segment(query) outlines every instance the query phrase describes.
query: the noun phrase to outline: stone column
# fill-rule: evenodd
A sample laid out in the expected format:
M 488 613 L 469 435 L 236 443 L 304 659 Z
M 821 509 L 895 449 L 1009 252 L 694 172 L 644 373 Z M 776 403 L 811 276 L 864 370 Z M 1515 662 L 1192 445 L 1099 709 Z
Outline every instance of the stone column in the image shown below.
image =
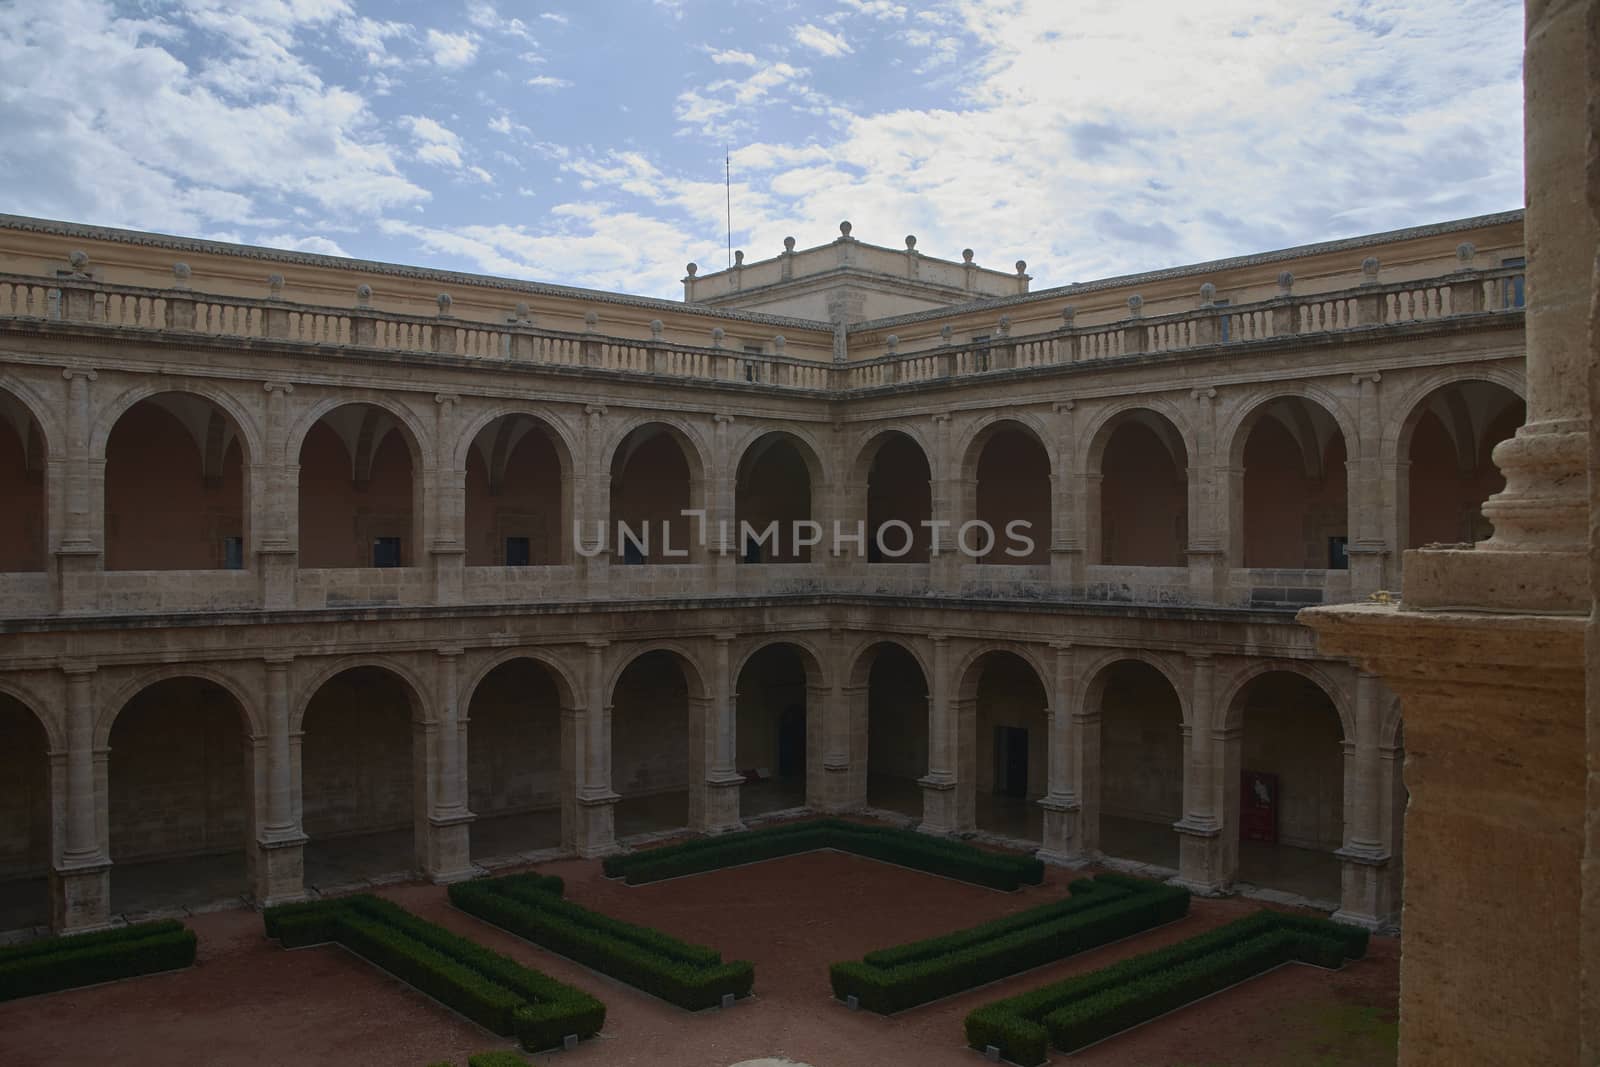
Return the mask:
M 435 394 L 436 422 L 434 469 L 425 473 L 424 483 L 433 501 L 428 509 L 430 526 L 428 548 L 432 568 L 434 603 L 441 605 L 457 604 L 462 601 L 466 547 L 465 522 L 465 469 L 457 470 L 453 461 L 458 423 L 459 395 Z
M 696 754 L 703 770 L 700 782 L 691 781 L 691 793 L 700 792 L 699 804 L 691 795 L 691 810 L 699 814 L 691 824 L 692 828 L 708 833 L 719 833 L 740 828 L 739 795 L 743 779 L 736 771 L 736 709 L 731 672 L 731 646 L 734 634 L 719 634 L 714 637 L 713 673 L 709 698 L 693 709 L 696 702 L 691 700 L 692 709 L 699 711 L 702 743 Z
M 1187 561 L 1191 597 L 1198 603 L 1223 603 L 1226 599 L 1229 572 L 1226 547 L 1223 541 L 1216 452 L 1215 417 L 1216 389 L 1203 386 L 1190 391 L 1194 403 L 1195 455 L 1190 457 L 1187 478 L 1188 532 Z
M 259 906 L 265 907 L 301 899 L 305 896 L 304 883 L 303 849 L 307 838 L 301 829 L 296 810 L 290 723 L 291 717 L 289 675 L 292 656 L 274 656 L 266 659 L 264 665 L 264 684 L 266 724 L 266 809 L 264 817 L 256 818 L 258 827 L 254 895 Z
M 288 382 L 267 382 L 262 385 L 266 395 L 267 413 L 263 455 L 259 467 L 259 497 L 253 504 L 252 530 L 257 531 L 255 548 L 262 607 L 271 610 L 282 610 L 294 607 L 297 561 L 298 505 L 298 465 L 289 454 L 287 404 L 294 387 Z
M 1190 671 L 1190 721 L 1185 725 L 1184 816 L 1173 826 L 1180 836 L 1179 874 L 1175 881 L 1201 895 L 1217 895 L 1225 891 L 1234 877 L 1237 852 L 1236 841 L 1223 839 L 1225 826 L 1237 830 L 1224 814 L 1229 804 L 1229 781 L 1237 782 L 1237 766 L 1231 779 L 1225 778 L 1227 761 L 1220 749 L 1230 743 L 1215 696 L 1215 660 L 1209 652 L 1192 652 L 1187 655 Z
M 62 667 L 66 682 L 66 843 L 51 871 L 52 929 L 59 933 L 74 933 L 107 927 L 110 923 L 110 862 L 102 837 L 99 815 L 102 804 L 96 763 L 94 682 L 96 667 L 88 664 L 69 664 Z
M 955 833 L 960 822 L 955 791 L 957 782 L 955 741 L 956 719 L 948 676 L 949 640 L 947 635 L 935 634 L 930 637 L 932 649 L 932 676 L 929 681 L 928 736 L 929 765 L 927 774 L 918 780 L 923 792 L 923 817 L 919 828 L 928 833 Z
M 588 858 L 604 856 L 618 851 L 614 829 L 614 806 L 620 798 L 611 788 L 611 730 L 612 708 L 606 686 L 605 661 L 609 643 L 603 640 L 591 640 L 586 643 L 586 701 L 582 724 L 583 773 L 577 799 L 576 813 L 578 821 L 576 834 L 578 855 Z
M 1347 545 L 1352 596 L 1359 598 L 1386 587 L 1390 548 L 1383 534 L 1382 472 L 1379 455 L 1383 430 L 1379 391 L 1381 376 L 1378 372 L 1353 374 L 1351 380 L 1359 388 L 1358 440 L 1346 443 L 1349 451 L 1347 478 Z
M 953 594 L 959 591 L 962 564 L 968 561 L 959 554 L 956 542 L 956 531 L 962 521 L 960 472 L 952 453 L 950 417 L 947 412 L 933 415 L 935 434 L 935 455 L 932 460 L 931 519 L 940 524 L 931 532 L 914 531 L 919 541 L 926 535 L 930 542 L 929 588 L 931 592 Z
M 1074 715 L 1081 700 L 1072 643 L 1052 642 L 1054 666 L 1047 716 L 1048 734 L 1047 770 L 1048 778 L 1047 793 L 1039 802 L 1044 811 L 1042 846 L 1037 855 L 1047 862 L 1068 866 L 1079 866 L 1085 861 L 1081 828 L 1082 814 L 1078 793 L 1077 765 L 1072 758 L 1074 750 L 1081 746 Z
M 458 664 L 464 649 L 451 647 L 437 649 L 434 661 L 435 681 L 434 712 L 428 733 L 433 740 L 426 757 L 427 801 L 425 839 L 422 851 L 424 872 L 435 884 L 459 881 L 472 877 L 475 872 L 470 859 L 470 825 L 474 817 L 467 806 L 465 774 L 461 758 L 463 750 L 458 702 Z
M 1376 930 L 1393 916 L 1394 907 L 1392 881 L 1382 819 L 1386 782 L 1383 770 L 1380 733 L 1383 715 L 1381 683 L 1376 675 L 1359 670 L 1356 685 L 1355 731 L 1344 787 L 1350 819 L 1346 827 L 1344 845 L 1337 851 L 1342 867 L 1341 907 L 1334 918 Z
M 732 455 L 731 426 L 734 416 L 716 413 L 714 420 L 713 464 L 709 476 L 709 491 L 705 494 L 704 505 L 708 512 L 705 526 L 706 544 L 691 543 L 691 562 L 711 563 L 714 592 L 731 595 L 737 588 L 736 568 L 742 552 L 736 516 L 736 458 Z M 698 529 L 691 523 L 691 537 L 698 537 Z M 782 536 L 787 539 L 790 531 L 784 530 Z
M 583 444 L 584 452 L 581 481 L 574 489 L 577 515 L 575 536 L 576 562 L 581 586 L 590 598 L 603 599 L 609 595 L 609 568 L 616 520 L 610 513 L 610 471 L 605 449 L 607 430 L 604 405 L 591 404 L 584 407 Z M 591 705 L 591 715 L 602 705 Z
M 851 716 L 852 706 L 847 684 L 850 665 L 845 662 L 846 649 L 843 631 L 830 629 L 826 646 L 828 682 L 822 699 L 815 705 L 807 703 L 808 724 L 814 705 L 821 712 L 823 727 L 823 746 L 821 796 L 814 798 L 810 796 L 808 783 L 808 805 L 820 811 L 837 812 L 864 805 L 864 796 L 857 801 L 851 788 L 852 774 Z
M 1068 400 L 1055 403 L 1057 436 L 1055 468 L 1052 475 L 1052 499 L 1053 503 L 1051 557 L 1051 580 L 1057 595 L 1066 595 L 1083 587 L 1085 579 L 1086 540 L 1083 528 L 1086 504 L 1080 458 L 1077 454 L 1074 411 L 1077 402 Z
M 67 368 L 62 373 L 66 386 L 66 432 L 63 527 L 56 549 L 56 598 L 59 609 L 65 613 L 94 611 L 98 600 L 98 574 L 102 569 L 103 493 L 95 494 L 95 473 L 89 450 L 91 383 L 97 379 L 97 372 L 91 369 Z

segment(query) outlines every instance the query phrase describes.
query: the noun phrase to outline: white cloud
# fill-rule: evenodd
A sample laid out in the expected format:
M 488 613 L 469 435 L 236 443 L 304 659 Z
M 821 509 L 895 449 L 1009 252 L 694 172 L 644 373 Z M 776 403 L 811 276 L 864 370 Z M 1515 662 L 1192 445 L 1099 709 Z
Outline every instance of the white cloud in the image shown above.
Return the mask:
M 836 57 L 851 53 L 853 49 L 844 37 L 811 24 L 805 24 L 792 29 L 792 39 L 799 45 L 827 57 Z
M 841 0 L 845 7 L 859 14 L 865 15 L 881 21 L 903 21 L 907 15 L 907 8 L 903 5 L 891 2 L 891 0 Z
M 448 69 L 459 69 L 471 64 L 477 54 L 478 41 L 475 35 L 446 33 L 430 28 L 426 34 L 426 43 L 435 64 Z
M 556 24 L 564 27 L 570 24 L 570 20 L 566 15 L 553 12 L 542 12 L 539 17 L 543 20 L 549 21 Z
M 349 254 L 336 241 L 320 235 L 272 234 L 259 237 L 253 242 L 266 247 L 344 257 L 349 258 Z
M 389 52 L 388 47 L 390 41 L 413 37 L 415 32 L 411 25 L 403 22 L 376 20 L 364 17 L 342 19 L 338 24 L 338 35 L 347 43 L 360 50 L 366 63 L 372 67 L 396 67 L 401 65 L 401 60 Z
M 706 46 L 706 50 L 713 63 L 721 65 L 741 65 L 751 67 L 760 67 L 760 61 L 753 53 L 733 49 L 717 50 Z
M 516 38 L 532 43 L 536 43 L 527 25 L 519 18 L 502 16 L 490 0 L 472 0 L 467 5 L 467 17 L 470 24 L 479 29 L 491 34 Z
M 545 75 L 540 75 L 526 80 L 527 86 L 538 88 L 561 88 L 570 87 L 573 83 L 566 79 Z

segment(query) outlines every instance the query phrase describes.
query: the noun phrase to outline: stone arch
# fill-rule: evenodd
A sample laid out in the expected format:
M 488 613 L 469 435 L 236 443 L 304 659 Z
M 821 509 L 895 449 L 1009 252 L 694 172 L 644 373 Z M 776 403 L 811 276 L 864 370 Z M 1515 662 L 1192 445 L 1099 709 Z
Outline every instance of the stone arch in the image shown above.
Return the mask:
M 1191 717 L 1186 680 L 1165 657 L 1142 650 L 1115 650 L 1097 657 L 1082 669 L 1085 724 L 1080 731 L 1084 776 L 1082 825 L 1087 845 L 1109 856 L 1171 868 L 1178 866 L 1180 841 L 1172 825 L 1183 816 L 1183 787 L 1187 757 L 1186 738 Z
M 909 425 L 897 424 L 875 430 L 859 444 L 854 465 L 855 476 L 852 489 L 860 494 L 851 512 L 862 517 L 866 522 L 867 562 L 927 563 L 930 556 L 927 533 L 919 524 L 932 517 L 932 487 L 936 474 L 935 453 L 930 451 L 922 434 Z M 900 556 L 893 556 L 880 545 L 876 532 L 882 525 L 896 521 L 905 523 L 912 528 L 911 549 Z M 874 478 L 886 448 L 891 450 L 889 461 L 904 468 L 898 482 L 889 472 L 881 482 Z M 925 479 L 919 477 L 924 467 L 928 473 Z
M 327 682 L 348 670 L 365 667 L 377 668 L 395 675 L 404 683 L 412 704 L 413 719 L 421 719 L 426 713 L 427 706 L 426 695 L 432 690 L 409 665 L 382 654 L 363 654 L 359 653 L 339 658 L 319 669 L 316 674 L 298 688 L 291 709 L 290 734 L 302 732 L 305 713 L 311 701 Z
M 732 664 L 732 676 L 737 679 L 751 659 L 764 650 L 775 645 L 791 645 L 800 651 L 808 673 L 808 683 L 822 688 L 830 684 L 826 669 L 827 659 L 813 642 L 801 635 L 779 634 L 760 634 L 748 641 Z
M 681 642 L 669 640 L 657 640 L 634 646 L 630 645 L 608 673 L 605 690 L 608 695 L 613 694 L 620 678 L 632 662 L 652 652 L 665 651 L 673 654 L 685 670 L 684 674 L 691 698 L 709 699 L 711 695 L 709 680 L 711 676 L 704 668 L 690 648 Z
M 1522 400 L 1526 400 L 1526 381 L 1522 374 L 1511 368 L 1490 364 L 1463 367 L 1441 368 L 1405 382 L 1404 390 L 1385 398 L 1384 410 L 1399 414 L 1385 420 L 1380 456 L 1387 465 L 1404 459 L 1408 439 L 1420 414 L 1418 407 L 1432 394 L 1451 385 L 1478 383 L 1498 386 Z
M 973 668 L 984 658 L 999 653 L 1012 655 L 1024 662 L 1033 672 L 1048 696 L 1051 674 L 1033 646 L 1024 642 L 997 641 L 981 643 L 968 650 L 958 663 L 952 676 L 955 681 L 954 696 L 959 700 L 969 700 L 976 696 L 976 673 Z
M 334 397 L 318 402 L 298 423 L 288 451 L 299 471 L 297 488 L 299 562 L 302 567 L 418 566 L 426 527 L 424 476 L 432 458 L 430 437 L 406 407 L 383 399 Z M 398 469 L 399 454 L 389 445 L 397 439 L 409 464 L 409 478 L 401 479 Z M 318 463 L 307 462 L 306 451 L 314 445 L 325 452 Z M 381 457 L 385 460 L 384 477 L 373 485 L 374 465 Z
M 977 561 L 982 563 L 1020 565 L 1048 564 L 1054 534 L 1056 459 L 1047 433 L 1037 418 L 1027 413 L 1007 413 L 987 418 L 965 433 L 961 447 L 960 514 L 962 521 L 975 520 L 987 523 L 995 536 L 994 547 Z M 1006 555 L 1007 546 L 1017 550 L 1007 535 L 1009 524 L 1020 520 L 1028 523 L 1027 531 L 1034 547 L 1024 556 Z
M 30 712 L 46 737 L 49 754 L 58 754 L 66 752 L 66 742 L 63 724 L 53 717 L 44 713 L 39 709 L 49 707 L 49 704 L 27 688 L 9 679 L 0 679 L 0 696 L 9 697 Z
M 1192 708 L 1188 692 L 1188 684 L 1183 672 L 1167 657 L 1149 650 L 1139 649 L 1116 649 L 1105 651 L 1077 669 L 1078 676 L 1083 679 L 1083 708 L 1088 709 L 1098 698 L 1098 689 L 1103 686 L 1105 673 L 1120 662 L 1137 662 L 1149 667 L 1159 673 L 1171 687 L 1177 699 L 1183 724 L 1188 727 L 1192 720 Z
M 553 411 L 538 405 L 519 403 L 502 403 L 478 412 L 465 426 L 452 445 L 450 453 L 451 470 L 463 471 L 470 450 L 479 434 L 499 419 L 509 416 L 523 416 L 535 421 L 555 441 L 557 455 L 561 459 L 563 478 L 570 478 L 575 474 L 574 458 L 581 453 L 581 445 L 575 438 L 566 422 Z
M 611 730 L 610 769 L 612 790 L 620 797 L 613 810 L 617 836 L 703 825 L 705 776 L 708 769 L 707 704 L 710 698 L 706 672 L 683 644 L 673 641 L 654 641 L 627 648 L 614 665 L 606 685 Z
M 573 443 L 558 420 L 531 407 L 507 404 L 475 419 L 452 450 L 453 469 L 464 479 L 463 526 L 467 566 L 563 564 L 571 559 L 570 541 L 577 483 Z
M 1009 410 L 985 415 L 967 426 L 954 452 L 960 459 L 961 478 L 965 480 L 975 477 L 978 460 L 983 447 L 994 435 L 1007 429 L 1014 429 L 1031 438 L 1044 452 L 1049 462 L 1052 477 L 1055 473 L 1057 458 L 1051 443 L 1053 435 L 1042 419 L 1031 412 Z
M 1101 413 L 1088 429 L 1084 439 L 1085 487 L 1084 511 L 1090 564 L 1184 567 L 1189 536 L 1188 473 L 1195 456 L 1191 430 L 1175 406 L 1157 399 L 1142 398 L 1120 404 Z
M 250 738 L 265 737 L 266 729 L 259 707 L 247 697 L 244 685 L 236 678 L 215 667 L 202 664 L 174 664 L 153 668 L 140 673 L 121 685 L 100 708 L 95 722 L 94 743 L 97 748 L 107 747 L 116 720 L 134 697 L 154 685 L 167 680 L 191 678 L 216 685 L 230 695 L 240 710 Z
M 929 713 L 937 681 L 924 650 L 896 635 L 871 638 L 851 652 L 852 732 L 863 735 L 859 753 L 862 772 L 858 788 L 869 806 L 920 818 L 924 809 L 919 781 L 929 771 L 931 752 Z
M 1238 398 L 1231 406 L 1233 410 L 1218 426 L 1218 441 L 1226 443 L 1226 454 L 1231 467 L 1240 467 L 1248 434 L 1269 404 L 1285 399 L 1298 399 L 1318 406 L 1336 425 L 1341 436 L 1351 446 L 1350 457 L 1352 461 L 1359 458 L 1361 441 L 1355 416 L 1340 397 L 1327 388 L 1316 383 L 1284 381 L 1269 383 Z
M 682 451 L 690 472 L 690 480 L 704 480 L 711 468 L 710 449 L 700 431 L 686 420 L 670 415 L 652 412 L 643 415 L 638 421 L 626 423 L 615 428 L 605 444 L 603 453 L 606 457 L 606 470 L 614 470 L 619 450 L 635 432 L 658 426 L 667 429 Z
M 1351 528 L 1351 485 L 1361 448 L 1353 422 L 1338 399 L 1316 385 L 1274 384 L 1272 391 L 1254 394 L 1237 406 L 1219 438 L 1228 443 L 1229 557 L 1234 567 L 1300 569 L 1343 569 L 1346 565 L 1339 544 L 1348 541 Z
M 1294 660 L 1270 659 L 1250 663 L 1232 677 L 1217 706 L 1223 711 L 1223 725 L 1225 729 L 1239 729 L 1242 725 L 1238 698 L 1253 681 L 1267 674 L 1282 673 L 1299 675 L 1322 691 L 1336 710 L 1340 721 L 1342 736 L 1345 741 L 1355 741 L 1354 713 L 1350 698 L 1344 686 L 1340 685 L 1322 669 L 1310 663 Z
M 674 417 L 653 415 L 622 428 L 608 443 L 606 471 L 609 482 L 608 530 L 602 531 L 611 546 L 612 562 L 631 563 L 662 562 L 689 563 L 704 560 L 708 546 L 695 544 L 692 520 L 681 511 L 706 507 L 711 464 L 705 444 L 689 424 Z M 642 547 L 618 536 L 620 523 L 646 542 Z M 644 478 L 626 476 L 641 462 L 645 464 Z M 659 544 L 663 536 L 671 542 L 670 557 Z M 661 453 L 658 443 L 664 438 L 670 443 L 670 450 Z
M 735 729 L 734 767 L 748 776 L 740 791 L 740 810 L 747 814 L 761 814 L 798 807 L 819 796 L 822 788 L 823 711 L 828 693 L 821 659 L 808 642 L 779 635 L 763 635 L 743 650 L 732 670 Z
M 1393 448 L 1394 488 L 1394 543 L 1399 552 L 1433 542 L 1452 543 L 1480 541 L 1488 536 L 1490 527 L 1480 508 L 1486 499 L 1504 487 L 1504 479 L 1490 458 L 1494 446 L 1513 435 L 1525 419 L 1525 400 L 1520 391 L 1486 375 L 1456 374 L 1424 391 L 1412 390 L 1391 439 L 1384 439 L 1385 455 Z
M 565 707 L 577 708 L 584 706 L 580 696 L 584 691 L 573 669 L 551 650 L 543 647 L 523 647 L 499 650 L 479 664 L 462 684 L 458 693 L 458 706 L 466 707 L 484 679 L 500 666 L 518 659 L 527 659 L 539 664 L 551 673 Z
M 849 665 L 849 685 L 865 685 L 871 668 L 871 658 L 866 655 L 880 645 L 892 645 L 907 653 L 916 663 L 931 687 L 933 676 L 931 663 L 920 642 L 910 639 L 905 635 L 890 634 L 870 636 L 852 646 L 844 661 Z
M 245 467 L 261 462 L 265 454 L 256 412 L 245 405 L 229 390 L 203 380 L 179 379 L 137 383 L 125 389 L 98 409 L 89 441 L 89 454 L 92 459 L 105 460 L 107 443 L 118 421 L 141 401 L 168 394 L 193 396 L 210 402 L 229 419 L 240 440 Z
M 45 926 L 51 913 L 48 872 L 62 845 L 55 825 L 55 793 L 59 793 L 59 757 L 62 753 L 54 724 L 39 710 L 44 707 L 18 686 L 0 684 L 0 930 Z
M 362 405 L 378 409 L 392 417 L 400 428 L 418 471 L 432 466 L 435 458 L 436 444 L 424 423 L 408 406 L 385 394 L 372 395 L 362 391 L 354 394 L 337 393 L 320 399 L 299 413 L 286 439 L 286 457 L 298 457 L 303 449 L 306 437 L 314 427 L 328 415 L 342 407 Z
M 575 709 L 571 680 L 554 657 L 525 648 L 496 656 L 473 675 L 460 703 L 460 722 L 465 728 L 466 800 L 476 817 L 469 834 L 470 857 L 504 857 L 571 843 L 576 829 L 575 766 L 570 744 L 563 744 L 566 717 Z
M 51 530 L 50 454 L 53 440 L 36 411 L 36 405 L 23 393 L 0 387 L 0 496 L 7 504 L 0 516 L 0 572 L 23 573 L 48 571 Z
M 1048 678 L 1032 649 L 1021 643 L 988 643 L 965 656 L 955 677 L 959 778 L 972 783 L 973 823 L 980 829 L 1023 840 L 1043 841 L 1043 813 L 1036 802 L 1046 794 L 1049 782 L 1049 707 L 1051 699 Z
M 775 425 L 763 422 L 745 429 L 732 447 L 732 454 L 740 458 L 735 467 L 739 466 L 750 449 L 764 438 L 775 434 L 784 436 L 792 441 L 806 463 L 814 485 L 820 487 L 831 485 L 834 479 L 827 448 L 819 443 L 811 429 L 803 424 L 789 423 Z
M 0 392 L 10 397 L 29 415 L 38 426 L 45 449 L 46 461 L 58 461 L 64 456 L 65 438 L 65 429 L 57 415 L 58 410 L 65 411 L 61 401 L 47 402 L 32 384 L 0 369 Z
M 741 562 L 812 562 L 812 548 L 792 543 L 797 521 L 816 521 L 819 499 L 828 492 L 822 463 L 808 440 L 785 429 L 768 429 L 749 437 L 738 451 L 733 473 L 735 512 L 739 540 L 734 546 Z M 776 543 L 744 543 L 744 523 L 761 532 L 772 522 L 778 523 Z M 827 545 L 827 531 L 823 531 L 823 540 L 817 547 Z M 793 469 L 797 459 L 801 470 Z

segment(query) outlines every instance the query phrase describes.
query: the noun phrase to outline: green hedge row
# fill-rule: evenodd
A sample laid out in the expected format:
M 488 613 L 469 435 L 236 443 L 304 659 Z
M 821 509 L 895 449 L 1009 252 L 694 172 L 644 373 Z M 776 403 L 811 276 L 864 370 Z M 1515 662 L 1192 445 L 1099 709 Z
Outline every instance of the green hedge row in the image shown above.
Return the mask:
M 517 875 L 458 883 L 449 887 L 450 900 L 459 908 L 533 942 L 691 1011 L 719 1005 L 724 995 L 749 996 L 753 983 L 753 965 L 746 961 L 723 962 L 716 949 L 684 943 L 661 932 L 606 916 L 566 901 L 538 884 L 538 876 Z
M 287 948 L 326 942 L 338 943 L 497 1034 L 515 1035 L 524 1048 L 536 1050 L 557 1046 L 568 1033 L 584 1038 L 599 1032 L 606 1010 L 599 1000 L 422 919 L 391 902 L 367 894 L 265 909 L 263 915 L 267 936 L 278 940 Z
M 835 963 L 829 969 L 834 996 L 843 1001 L 854 994 L 862 1008 L 888 1014 L 1003 978 L 1172 921 L 1188 913 L 1190 892 L 1156 882 L 1104 874 L 1095 880 L 1079 879 L 1069 885 L 1072 896 L 958 932 L 867 954 L 860 962 Z
M 197 947 L 196 935 L 176 919 L 127 926 L 100 932 L 51 938 L 0 949 L 0 1001 L 185 967 L 194 963 Z
M 1043 880 L 1044 864 L 1035 857 L 986 851 L 960 841 L 894 828 L 861 824 L 833 819 L 819 819 L 700 839 L 606 859 L 602 866 L 609 877 L 622 877 L 630 886 L 824 848 L 832 848 L 1010 892 L 1022 885 L 1037 885 Z
M 1333 969 L 1366 953 L 1368 934 L 1362 929 L 1321 919 L 1263 910 L 1182 942 L 981 1007 L 968 1014 L 965 1024 L 967 1043 L 978 1050 L 995 1045 L 1006 1059 L 1028 1067 L 1044 1062 L 1050 1045 L 1067 1052 L 1143 1022 L 1292 959 Z

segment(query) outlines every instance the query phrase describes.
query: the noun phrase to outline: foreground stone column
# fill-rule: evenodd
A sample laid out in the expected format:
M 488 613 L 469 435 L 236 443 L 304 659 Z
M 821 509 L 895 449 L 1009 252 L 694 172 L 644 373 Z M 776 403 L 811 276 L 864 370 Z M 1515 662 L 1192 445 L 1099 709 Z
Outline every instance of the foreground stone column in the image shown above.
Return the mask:
M 955 833 L 959 824 L 956 793 L 955 715 L 948 677 L 948 635 L 937 634 L 930 637 L 933 653 L 928 712 L 929 765 L 927 774 L 918 780 L 923 792 L 923 815 L 919 829 L 932 833 Z
M 436 884 L 468 879 L 475 873 L 470 858 L 470 825 L 474 817 L 467 806 L 465 774 L 461 757 L 463 750 L 458 702 L 458 664 L 464 650 L 460 648 L 437 649 L 434 662 L 436 681 L 433 721 L 429 730 L 432 740 L 426 759 L 427 787 L 425 791 L 428 799 L 422 853 L 424 873 Z
M 62 372 L 66 385 L 66 471 L 64 481 L 64 528 L 56 549 L 56 597 L 59 610 L 65 613 L 94 611 L 98 598 L 98 577 L 103 565 L 102 546 L 94 520 L 97 509 L 94 491 L 95 478 L 89 453 L 90 411 L 90 388 L 98 373 L 93 370 L 68 368 Z
M 94 665 L 75 664 L 62 667 L 66 680 L 67 697 L 66 714 L 66 843 L 51 875 L 52 929 L 59 933 L 75 933 L 107 927 L 110 919 L 110 860 L 102 846 L 99 821 L 100 802 L 94 744 Z
M 701 770 L 698 781 L 691 777 L 690 792 L 691 827 L 706 833 L 719 833 L 740 828 L 740 789 L 744 780 L 735 767 L 736 737 L 736 710 L 731 673 L 731 646 L 734 634 L 719 634 L 714 637 L 713 674 L 709 699 L 690 698 L 691 716 L 701 731 L 691 771 L 693 776 L 697 763 Z
M 1215 660 L 1209 653 L 1189 653 L 1191 721 L 1185 726 L 1186 758 L 1184 777 L 1184 815 L 1174 826 L 1180 837 L 1179 874 L 1174 881 L 1198 894 L 1212 896 L 1226 892 L 1235 875 L 1237 850 L 1224 837 L 1224 812 L 1234 791 L 1228 788 L 1229 782 L 1237 782 L 1237 773 L 1230 779 L 1224 778 L 1228 762 L 1223 749 L 1229 740 L 1215 702 Z
M 261 602 L 265 609 L 280 610 L 293 607 L 297 567 L 298 485 L 298 466 L 287 453 L 288 441 L 287 397 L 295 390 L 291 383 L 267 382 L 262 385 L 267 397 L 266 409 L 265 453 L 252 476 L 252 486 L 259 485 L 252 518 Z
M 1038 802 L 1043 810 L 1042 846 L 1037 853 L 1038 858 L 1050 863 L 1073 866 L 1084 863 L 1078 781 L 1071 752 L 1082 743 L 1075 736 L 1074 711 L 1081 697 L 1078 693 L 1073 648 L 1070 642 L 1054 642 L 1051 646 L 1054 656 L 1054 670 L 1047 717 L 1047 794 Z
M 620 798 L 611 788 L 611 729 L 612 709 L 606 688 L 605 657 L 608 641 L 592 640 L 586 645 L 586 704 L 582 723 L 583 747 L 582 782 L 579 789 L 575 813 L 577 818 L 576 845 L 579 855 L 588 858 L 604 856 L 618 851 L 614 829 L 614 806 Z
M 1390 853 L 1382 824 L 1383 794 L 1388 785 L 1385 779 L 1379 734 L 1382 724 L 1381 684 L 1377 676 L 1361 670 L 1356 679 L 1356 733 L 1347 766 L 1345 790 L 1351 815 L 1343 846 L 1337 851 L 1342 867 L 1341 906 L 1334 919 L 1376 930 L 1393 916 L 1392 878 L 1389 867 Z
M 290 724 L 289 670 L 293 657 L 274 657 L 265 661 L 264 681 L 267 742 L 265 750 L 267 789 L 265 817 L 258 822 L 254 893 L 258 906 L 265 907 L 301 899 L 305 896 L 303 852 L 307 837 L 301 829 L 296 811 Z
M 1223 603 L 1226 599 L 1229 571 L 1227 553 L 1222 534 L 1223 529 L 1216 457 L 1215 411 L 1216 389 L 1206 387 L 1192 390 L 1191 397 L 1194 402 L 1195 455 L 1190 458 L 1187 474 L 1188 540 L 1186 551 L 1190 594 L 1197 603 Z

